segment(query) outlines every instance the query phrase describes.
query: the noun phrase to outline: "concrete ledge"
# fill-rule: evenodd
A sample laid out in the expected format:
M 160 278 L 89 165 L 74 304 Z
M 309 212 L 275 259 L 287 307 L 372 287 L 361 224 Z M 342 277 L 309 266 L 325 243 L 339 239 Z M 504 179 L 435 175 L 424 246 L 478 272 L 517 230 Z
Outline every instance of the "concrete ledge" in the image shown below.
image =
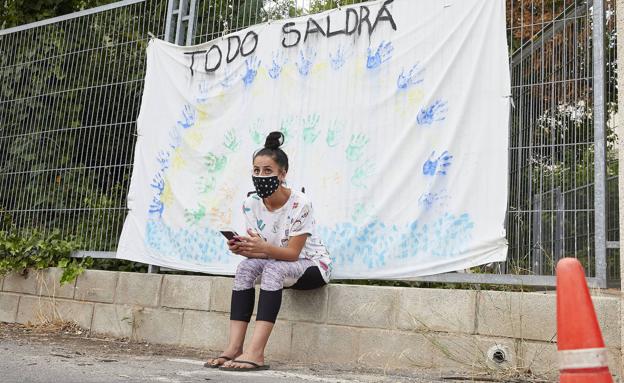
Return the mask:
M 38 294 L 38 286 L 37 281 L 39 272 L 31 270 L 24 276 L 16 273 L 12 273 L 5 276 L 3 284 L 3 291 L 20 293 L 34 295 Z
M 401 289 L 399 296 L 397 328 L 404 330 L 427 331 L 437 331 L 461 333 L 475 333 L 476 321 L 476 291 L 432 289 Z
M 98 270 L 87 270 L 80 275 L 79 275 L 76 281 L 75 294 L 75 299 L 94 302 L 111 303 L 114 301 L 115 292 L 119 276 L 119 272 L 114 272 Z
M 160 289 L 163 277 L 162 275 L 154 274 L 133 273 L 121 272 L 119 278 L 117 285 L 115 302 L 119 304 L 130 304 L 154 307 L 158 305 L 160 293 Z
M 48 268 L 48 269 L 41 271 L 39 280 L 38 281 L 38 290 L 37 294 L 41 296 L 48 296 L 60 298 L 65 298 L 74 299 L 74 294 L 76 281 L 64 284 L 61 287 L 60 280 L 64 270 L 60 268 Z
M 165 344 L 180 344 L 180 340 L 181 336 L 183 319 L 183 312 L 178 310 L 143 308 L 134 311 L 133 319 L 134 325 L 133 339 L 142 341 Z
M 121 305 L 95 303 L 93 318 L 91 329 L 94 332 L 120 338 L 128 338 L 132 336 L 134 319 L 132 307 Z
M 281 310 L 266 350 L 268 359 L 312 363 L 327 363 L 398 370 L 418 367 L 443 370 L 483 372 L 495 368 L 486 357 L 488 349 L 496 344 L 511 350 L 511 359 L 502 368 L 551 375 L 556 374 L 555 295 L 551 293 L 530 293 L 382 287 L 331 284 L 323 288 L 310 291 L 284 290 Z M 53 320 L 73 321 L 94 332 L 148 342 L 199 347 L 218 354 L 225 346 L 228 339 L 232 278 L 223 277 L 139 274 L 89 270 L 80 276 L 72 293 L 72 286 L 56 289 L 54 278 L 60 277 L 59 270 L 52 269 L 35 276 L 34 272 L 27 278 L 9 275 L 4 281 L 4 287 L 15 291 L 0 293 L 0 320 L 21 323 L 37 323 Z M 593 300 L 609 352 L 610 371 L 619 373 L 621 364 L 620 297 L 596 296 Z M 56 297 L 36 283 L 38 277 L 47 286 L 53 285 Z M 253 319 L 248 328 L 246 342 L 250 341 L 255 323 Z
M 160 303 L 163 307 L 192 309 L 209 311 L 210 305 L 211 289 L 212 281 L 210 277 L 199 276 L 165 275 L 163 281 L 162 291 Z
M 192 347 L 207 348 L 213 350 L 220 350 L 227 344 L 229 329 L 229 315 L 224 313 L 201 312 L 195 311 L 186 311 L 184 314 L 181 336 L 181 343 Z
M 342 326 L 324 325 L 305 323 L 299 323 L 293 327 L 292 338 L 292 354 L 291 358 L 295 360 L 305 361 L 309 363 L 335 363 L 347 365 L 355 365 L 359 352 L 359 348 L 360 330 Z
M 210 298 L 211 305 L 210 307 L 211 311 L 221 312 L 226 313 L 230 313 L 231 297 L 231 293 L 233 285 L 233 278 L 221 277 L 212 277 L 211 294 L 211 300 Z
M 319 289 L 306 291 L 288 290 L 284 291 L 283 296 L 282 305 L 278 316 L 279 320 L 287 320 L 324 323 L 327 318 L 327 313 L 328 287 L 324 287 Z
M 477 333 L 481 335 L 501 336 L 531 340 L 550 341 L 556 336 L 556 298 L 554 294 L 525 293 L 512 294 L 496 291 L 481 291 L 479 296 Z
M 398 289 L 390 287 L 362 286 L 336 285 L 329 285 L 328 306 L 328 316 L 327 323 L 333 324 L 364 327 L 383 328 L 395 328 L 398 303 Z
M 16 323 L 25 324 L 37 324 L 46 322 L 54 319 L 54 311 L 50 299 L 23 295 L 20 298 L 16 319 Z
M 4 293 L 0 293 L 0 322 L 7 322 L 11 323 L 15 322 L 17 318 L 17 314 L 20 295 L 16 294 Z
M 79 326 L 87 330 L 91 328 L 91 323 L 93 315 L 93 303 L 80 302 L 68 300 L 52 299 L 27 296 L 20 297 L 16 320 L 17 323 L 25 324 L 29 323 L 34 324 L 57 321 L 69 321 L 77 323 Z

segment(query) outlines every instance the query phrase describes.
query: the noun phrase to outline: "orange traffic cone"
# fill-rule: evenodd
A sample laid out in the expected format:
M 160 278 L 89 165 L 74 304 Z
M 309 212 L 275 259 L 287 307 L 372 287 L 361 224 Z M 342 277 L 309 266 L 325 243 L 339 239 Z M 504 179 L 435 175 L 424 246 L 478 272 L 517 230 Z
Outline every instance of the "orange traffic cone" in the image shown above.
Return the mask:
M 578 260 L 571 258 L 564 258 L 558 262 L 556 270 L 557 288 L 557 329 L 560 383 L 612 383 L 613 381 L 607 365 L 607 353 L 586 282 L 583 268 Z

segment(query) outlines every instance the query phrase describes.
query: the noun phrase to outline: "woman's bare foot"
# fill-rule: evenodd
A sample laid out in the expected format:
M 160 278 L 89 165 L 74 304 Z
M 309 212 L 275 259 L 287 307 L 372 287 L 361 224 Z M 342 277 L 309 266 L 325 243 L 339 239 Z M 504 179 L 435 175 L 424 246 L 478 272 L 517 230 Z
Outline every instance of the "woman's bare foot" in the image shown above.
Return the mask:
M 221 353 L 219 357 L 211 358 L 207 360 L 204 366 L 209 367 L 213 366 L 215 367 L 220 366 L 225 364 L 229 360 L 223 357 L 229 358 L 232 360 L 238 358 L 242 353 L 242 348 L 234 351 L 230 349 L 226 349 Z
M 238 363 L 233 360 L 236 359 L 243 361 L 248 361 L 253 362 L 261 366 L 265 365 L 264 364 L 264 357 L 263 353 L 256 353 L 247 351 L 237 356 L 230 361 L 226 361 L 223 365 L 225 367 L 239 368 L 244 369 L 249 368 L 253 368 L 253 366 L 249 364 L 245 363 Z

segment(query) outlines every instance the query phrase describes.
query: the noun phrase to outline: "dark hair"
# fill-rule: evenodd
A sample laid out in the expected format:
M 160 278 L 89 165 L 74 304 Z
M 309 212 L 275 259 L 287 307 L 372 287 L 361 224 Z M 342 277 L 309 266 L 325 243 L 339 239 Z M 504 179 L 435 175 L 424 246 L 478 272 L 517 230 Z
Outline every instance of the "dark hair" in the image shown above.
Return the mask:
M 275 162 L 287 172 L 288 170 L 288 158 L 286 154 L 280 147 L 284 142 L 284 136 L 281 132 L 275 131 L 268 134 L 265 143 L 264 148 L 263 148 L 255 152 L 253 156 L 253 160 L 259 156 L 268 156 L 272 158 Z

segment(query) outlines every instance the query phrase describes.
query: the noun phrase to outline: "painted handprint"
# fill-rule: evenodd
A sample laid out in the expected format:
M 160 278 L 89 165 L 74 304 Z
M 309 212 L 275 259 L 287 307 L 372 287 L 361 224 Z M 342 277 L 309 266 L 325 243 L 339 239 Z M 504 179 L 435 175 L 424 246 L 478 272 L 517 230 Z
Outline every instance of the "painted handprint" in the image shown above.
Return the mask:
M 161 218 L 164 211 L 164 205 L 158 197 L 153 197 L 152 203 L 150 204 L 148 212 L 151 214 Z
M 285 117 L 287 118 L 283 118 L 281 122 L 279 131 L 284 135 L 284 143 L 288 142 L 291 137 L 292 137 L 292 132 L 291 128 L 295 119 L 292 117 Z
M 153 188 L 156 189 L 157 193 L 160 195 L 163 191 L 165 187 L 165 182 L 161 174 L 157 173 L 153 179 L 151 184 L 149 185 Z
M 420 67 L 419 64 L 415 64 L 409 71 L 406 75 L 403 69 L 397 80 L 397 86 L 400 90 L 404 90 L 409 88 L 410 86 L 422 83 L 424 80 L 423 76 L 424 68 Z
M 169 131 L 169 142 L 170 142 L 169 146 L 173 149 L 177 148 L 181 143 L 182 141 L 182 136 L 179 129 L 176 127 L 172 127 Z
M 254 56 L 245 60 L 246 66 L 246 71 L 242 79 L 245 85 L 248 86 L 252 84 L 255 79 L 257 75 L 257 70 L 261 62 Z
M 284 65 L 287 63 L 287 58 L 284 57 L 283 52 L 273 53 L 272 65 L 269 69 L 268 72 L 269 76 L 273 79 L 277 79 L 280 75 Z
M 446 175 L 448 169 L 451 164 L 453 157 L 448 151 L 444 151 L 441 155 L 435 158 L 435 151 L 433 151 L 429 157 L 429 159 L 424 163 L 423 168 L 423 174 L 427 176 L 442 175 Z
M 216 178 L 213 176 L 208 176 L 206 177 L 200 177 L 197 183 L 198 188 L 200 193 L 205 194 L 210 193 L 215 190 L 216 184 Z
M 307 76 L 310 72 L 316 56 L 316 52 L 309 48 L 304 54 L 303 48 L 300 52 L 298 61 L 296 63 L 299 73 L 303 76 Z
M 229 88 L 230 87 L 237 81 L 237 77 L 236 73 L 231 73 L 226 66 L 224 78 L 221 82 L 220 84 L 225 88 Z
M 342 46 L 339 46 L 335 54 L 329 53 L 331 66 L 333 70 L 337 70 L 339 69 L 345 64 L 346 60 L 346 54 Z
M 227 157 L 224 155 L 220 156 L 220 157 L 211 152 L 204 156 L 204 165 L 207 171 L 211 173 L 215 173 L 220 171 L 224 169 L 224 168 L 227 163 Z
M 418 201 L 421 206 L 426 210 L 430 210 L 437 205 L 444 205 L 449 198 L 446 194 L 444 190 L 439 192 L 426 192 L 420 197 Z
M 368 215 L 368 210 L 367 206 L 363 203 L 358 203 L 354 205 L 354 210 L 351 216 L 353 222 L 358 223 L 362 222 Z
M 335 147 L 338 143 L 340 136 L 341 131 L 345 128 L 345 122 L 337 119 L 335 119 L 331 124 L 327 131 L 326 142 L 329 147 Z
M 257 145 L 261 145 L 266 135 L 262 129 L 263 121 L 261 118 L 258 118 L 251 126 L 249 130 L 252 141 Z
M 387 61 L 392 57 L 392 53 L 394 49 L 391 42 L 386 42 L 382 41 L 374 53 L 372 52 L 371 48 L 368 48 L 367 63 L 367 69 L 375 69 L 379 67 L 383 63 Z
M 186 209 L 185 210 L 184 214 L 187 224 L 192 225 L 197 225 L 202 219 L 206 217 L 206 209 L 203 205 L 199 205 L 197 209 L 196 210 Z
M 309 115 L 302 119 L 303 131 L 303 139 L 305 143 L 312 143 L 316 140 L 320 133 L 316 128 L 319 122 L 320 116 L 316 113 Z
M 223 146 L 224 146 L 228 149 L 234 152 L 237 150 L 240 145 L 240 141 L 238 138 L 234 129 L 229 129 L 226 133 L 224 139 Z
M 160 169 L 162 170 L 166 170 L 169 166 L 170 162 L 170 152 L 160 151 L 159 152 L 157 156 L 157 161 L 160 165 Z
M 208 100 L 209 89 L 209 85 L 207 80 L 203 80 L 199 82 L 198 87 L 199 91 L 197 96 L 196 98 L 196 102 L 200 104 L 206 103 Z
M 363 149 L 369 141 L 368 137 L 363 134 L 352 134 L 350 142 L 346 150 L 346 158 L 350 161 L 356 161 L 360 159 L 363 154 Z
M 374 164 L 370 161 L 366 161 L 365 163 L 356 168 L 352 177 L 351 178 L 351 182 L 354 187 L 366 189 L 367 187 L 365 183 L 374 173 Z
M 447 102 L 441 100 L 437 100 L 428 106 L 421 109 L 417 116 L 417 123 L 420 125 L 430 125 L 437 121 L 441 121 L 445 119 L 448 111 Z
M 191 127 L 195 124 L 196 118 L 196 112 L 194 108 L 190 105 L 188 104 L 184 106 L 184 108 L 182 112 L 182 119 L 177 121 L 178 125 L 184 129 L 187 129 Z

